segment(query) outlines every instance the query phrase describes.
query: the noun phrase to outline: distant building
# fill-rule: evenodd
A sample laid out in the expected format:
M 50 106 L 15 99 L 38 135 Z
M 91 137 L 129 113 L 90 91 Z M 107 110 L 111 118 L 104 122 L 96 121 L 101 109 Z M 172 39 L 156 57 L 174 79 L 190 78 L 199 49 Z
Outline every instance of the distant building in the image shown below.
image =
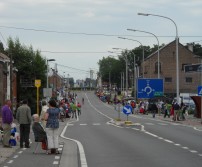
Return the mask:
M 193 53 L 193 47 L 192 49 L 190 45 L 188 49 L 180 43 L 179 43 L 178 47 L 179 51 L 179 92 L 182 93 L 196 93 L 198 85 L 200 85 L 200 73 L 195 72 L 191 73 L 185 73 L 184 70 L 184 66 L 187 65 L 200 63 L 200 59 Z M 164 93 L 169 94 L 175 95 L 176 97 L 176 41 L 172 41 L 172 42 L 159 49 L 160 61 L 160 78 L 164 79 Z M 157 78 L 158 76 L 158 64 L 157 60 L 158 52 L 156 51 L 145 59 L 144 63 L 141 65 L 144 65 L 144 78 Z

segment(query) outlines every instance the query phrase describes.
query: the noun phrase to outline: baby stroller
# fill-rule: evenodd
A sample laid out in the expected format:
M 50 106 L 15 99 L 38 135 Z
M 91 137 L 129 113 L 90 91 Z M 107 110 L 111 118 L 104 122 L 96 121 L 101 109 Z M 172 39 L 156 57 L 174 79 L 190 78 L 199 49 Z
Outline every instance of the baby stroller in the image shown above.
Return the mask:
M 41 143 L 41 146 L 43 150 L 47 150 L 47 137 L 46 133 L 44 129 L 39 122 L 34 122 L 32 126 L 33 134 L 34 132 L 35 142 L 37 142 L 37 144 L 33 153 L 35 154 L 37 150 L 39 143 Z

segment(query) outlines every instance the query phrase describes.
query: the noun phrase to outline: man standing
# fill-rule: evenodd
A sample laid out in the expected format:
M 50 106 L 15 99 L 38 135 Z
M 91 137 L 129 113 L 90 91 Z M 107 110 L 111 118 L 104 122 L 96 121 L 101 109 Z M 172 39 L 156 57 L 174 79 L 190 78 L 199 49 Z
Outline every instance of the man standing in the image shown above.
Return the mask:
M 9 143 L 10 138 L 11 134 L 11 124 L 13 121 L 13 115 L 11 109 L 10 110 L 11 104 L 11 100 L 7 100 L 6 99 L 5 104 L 2 108 L 2 120 L 3 136 L 4 134 L 3 139 L 3 146 L 6 147 L 11 148 L 10 144 Z
M 31 117 L 31 110 L 29 106 L 27 104 L 27 100 L 23 100 L 23 104 L 17 109 L 16 118 L 20 125 L 20 148 L 23 148 L 23 144 L 25 141 L 25 148 L 30 148 L 29 141 L 30 127 L 32 118 Z

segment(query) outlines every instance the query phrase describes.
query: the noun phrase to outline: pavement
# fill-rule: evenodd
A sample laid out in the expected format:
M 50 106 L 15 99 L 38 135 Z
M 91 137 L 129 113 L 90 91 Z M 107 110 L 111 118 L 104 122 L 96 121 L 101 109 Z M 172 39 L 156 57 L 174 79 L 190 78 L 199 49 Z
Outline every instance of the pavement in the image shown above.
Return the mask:
M 202 128 L 201 119 L 193 117 L 193 115 L 188 115 L 184 121 L 173 121 L 171 116 L 169 119 L 168 117 L 164 118 L 162 114 L 160 115 L 156 114 L 155 118 L 153 119 L 158 119 L 160 120 L 172 122 L 188 126 L 192 126 L 192 127 L 196 128 L 196 130 L 202 131 Z M 4 148 L 2 144 L 2 142 L 0 142 L 0 165 L 6 160 L 10 157 L 19 149 L 20 149 L 19 145 L 19 141 L 16 146 L 14 146 L 11 148 Z M 69 142 L 66 142 L 66 147 L 70 147 L 72 146 L 72 142 L 71 144 L 69 140 Z M 150 114 L 148 115 L 141 115 L 144 117 L 148 117 L 152 118 L 152 115 Z M 62 131 L 65 125 L 65 123 L 62 123 L 62 125 L 60 131 Z M 70 154 L 65 155 L 68 156 L 73 156 Z M 78 146 L 73 146 L 75 147 L 74 149 Z M 67 159 L 67 157 L 66 158 L 63 159 Z M 65 151 L 64 153 L 66 154 Z M 76 152 L 75 155 L 77 154 Z M 138 115 L 140 115 L 139 113 Z M 72 157 L 68 157 L 70 158 Z M 78 160 L 77 161 L 78 163 Z

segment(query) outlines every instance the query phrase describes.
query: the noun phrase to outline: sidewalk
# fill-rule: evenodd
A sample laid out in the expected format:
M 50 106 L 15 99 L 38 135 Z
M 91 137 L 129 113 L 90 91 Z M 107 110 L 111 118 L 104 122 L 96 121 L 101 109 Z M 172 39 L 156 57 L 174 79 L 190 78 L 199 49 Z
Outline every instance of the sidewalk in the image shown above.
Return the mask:
M 196 127 L 197 128 L 201 130 L 202 130 L 201 118 L 197 118 L 192 115 L 185 116 L 185 120 L 175 121 L 172 120 L 172 115 L 170 118 L 166 117 L 165 119 L 163 114 L 160 115 L 156 114 L 154 120 L 155 118 L 158 119 L 165 121 L 176 123 L 185 125 L 190 126 Z M 151 116 L 152 118 L 152 115 Z
M 0 167 L 1 165 L 1 164 L 9 158 L 12 157 L 13 154 L 18 151 L 18 148 L 20 151 L 20 146 L 18 141 L 17 144 L 18 145 L 11 147 L 13 148 L 4 148 L 3 145 L 2 141 L 0 141 Z M 76 146 L 70 141 L 66 141 L 60 137 L 59 138 L 59 142 L 64 142 L 64 144 L 65 142 L 64 149 L 67 148 L 71 147 L 71 150 L 70 151 L 76 155 L 78 154 L 76 153 L 78 152 L 74 153 L 76 149 L 77 152 L 77 146 Z M 61 133 L 68 120 L 64 122 L 60 122 L 59 132 Z M 69 157 L 65 157 L 65 158 L 66 159 L 70 159 L 72 164 L 76 164 L 75 163 L 76 160 L 78 165 L 78 160 L 73 157 L 67 158 Z M 34 142 L 32 130 L 30 132 L 30 140 L 31 138 L 32 142 Z M 33 145 L 31 143 L 31 148 L 29 149 L 34 149 Z M 16 123 L 17 126 L 17 128 L 19 124 Z M 63 157 L 63 153 L 60 155 Z M 18 130 L 17 130 L 18 132 L 20 131 Z M 65 159 L 64 158 L 62 159 L 61 160 Z M 18 127 L 17 129 L 19 129 Z M 69 153 L 68 155 L 70 155 Z

